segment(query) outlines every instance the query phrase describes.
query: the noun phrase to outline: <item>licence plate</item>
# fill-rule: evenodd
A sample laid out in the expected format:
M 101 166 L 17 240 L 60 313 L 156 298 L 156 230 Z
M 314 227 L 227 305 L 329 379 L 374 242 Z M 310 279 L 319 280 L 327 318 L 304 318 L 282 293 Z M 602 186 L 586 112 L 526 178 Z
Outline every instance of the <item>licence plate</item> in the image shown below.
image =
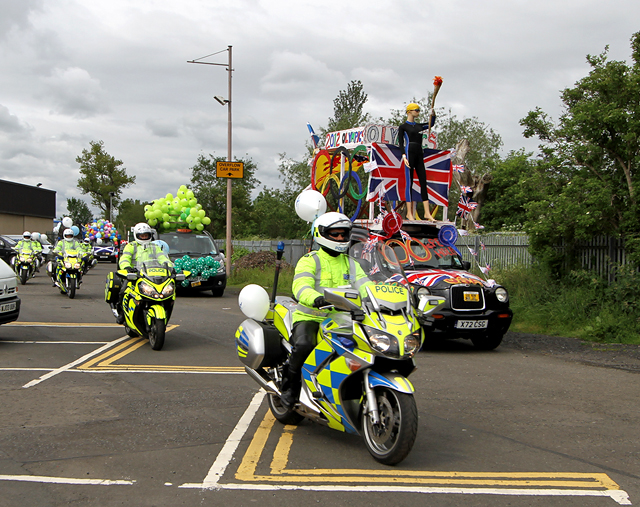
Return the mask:
M 478 302 L 480 301 L 478 292 L 464 292 L 463 294 L 463 298 L 465 302 Z
M 12 303 L 8 303 L 1 305 L 0 306 L 0 313 L 3 313 L 13 311 L 16 309 L 16 302 L 10 302 Z
M 457 320 L 455 327 L 459 329 L 484 329 L 488 327 L 488 320 Z
M 102 255 L 98 257 L 101 259 L 107 259 L 110 257 L 107 255 Z
M 196 282 L 191 282 L 191 286 L 194 287 L 199 286 L 201 285 L 201 281 L 194 281 Z

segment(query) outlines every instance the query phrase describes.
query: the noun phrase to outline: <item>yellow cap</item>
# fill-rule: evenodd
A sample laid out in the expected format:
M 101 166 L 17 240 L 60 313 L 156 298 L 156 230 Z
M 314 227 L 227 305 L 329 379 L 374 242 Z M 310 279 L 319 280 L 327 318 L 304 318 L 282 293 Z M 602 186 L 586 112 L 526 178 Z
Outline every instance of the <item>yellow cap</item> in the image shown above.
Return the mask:
M 418 104 L 414 103 L 410 103 L 406 106 L 406 110 L 407 112 L 413 110 L 419 110 L 420 108 L 420 106 Z

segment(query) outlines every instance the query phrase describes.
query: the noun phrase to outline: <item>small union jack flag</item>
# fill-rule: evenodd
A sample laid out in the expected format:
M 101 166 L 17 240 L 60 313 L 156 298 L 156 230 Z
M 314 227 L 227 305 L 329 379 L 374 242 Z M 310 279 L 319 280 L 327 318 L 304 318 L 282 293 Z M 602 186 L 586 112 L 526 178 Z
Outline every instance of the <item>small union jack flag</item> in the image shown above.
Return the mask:
M 464 193 L 469 193 L 473 192 L 473 189 L 471 187 L 462 185 L 460 187 L 461 192 Z
M 471 212 L 471 211 L 477 207 L 477 203 L 469 199 L 471 198 L 461 194 L 456 213 L 456 215 L 460 216 L 465 219 Z
M 460 173 L 463 173 L 465 169 L 465 166 L 463 165 L 453 165 L 453 171 Z

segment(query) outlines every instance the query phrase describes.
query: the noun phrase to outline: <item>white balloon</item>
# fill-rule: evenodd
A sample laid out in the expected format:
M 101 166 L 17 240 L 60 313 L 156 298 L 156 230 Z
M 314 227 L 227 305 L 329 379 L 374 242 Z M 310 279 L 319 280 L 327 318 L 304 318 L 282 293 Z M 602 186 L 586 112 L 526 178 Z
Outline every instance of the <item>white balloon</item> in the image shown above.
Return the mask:
M 300 218 L 308 222 L 313 222 L 318 217 L 326 212 L 327 206 L 326 200 L 322 194 L 315 190 L 305 190 L 298 195 L 295 202 L 295 211 Z
M 249 284 L 242 289 L 239 294 L 238 301 L 241 311 L 248 317 L 255 320 L 260 321 L 264 320 L 270 307 L 270 301 L 269 296 L 265 289 L 259 285 L 255 284 Z
M 73 224 L 73 222 L 71 218 L 69 217 L 64 217 L 62 221 L 63 226 L 66 228 L 70 228 Z
M 101 245 L 103 244 L 103 240 L 100 238 L 99 237 L 96 241 L 96 244 Z

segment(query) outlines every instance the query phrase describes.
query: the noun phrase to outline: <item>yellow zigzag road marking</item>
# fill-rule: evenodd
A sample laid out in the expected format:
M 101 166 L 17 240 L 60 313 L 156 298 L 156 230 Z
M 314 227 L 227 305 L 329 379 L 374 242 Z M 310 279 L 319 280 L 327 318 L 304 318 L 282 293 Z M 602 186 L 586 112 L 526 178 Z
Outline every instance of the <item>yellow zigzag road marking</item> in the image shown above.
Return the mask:
M 341 469 L 287 469 L 289 454 L 293 441 L 293 432 L 296 426 L 285 426 L 273 455 L 270 475 L 256 475 L 256 469 L 262 455 L 275 420 L 272 414 L 268 412 L 258 428 L 236 473 L 237 480 L 252 482 L 339 483 L 376 483 L 463 486 L 506 487 L 533 488 L 531 487 L 620 490 L 620 486 L 603 473 L 557 473 L 535 472 L 467 472 L 391 470 L 386 469 L 376 470 Z

